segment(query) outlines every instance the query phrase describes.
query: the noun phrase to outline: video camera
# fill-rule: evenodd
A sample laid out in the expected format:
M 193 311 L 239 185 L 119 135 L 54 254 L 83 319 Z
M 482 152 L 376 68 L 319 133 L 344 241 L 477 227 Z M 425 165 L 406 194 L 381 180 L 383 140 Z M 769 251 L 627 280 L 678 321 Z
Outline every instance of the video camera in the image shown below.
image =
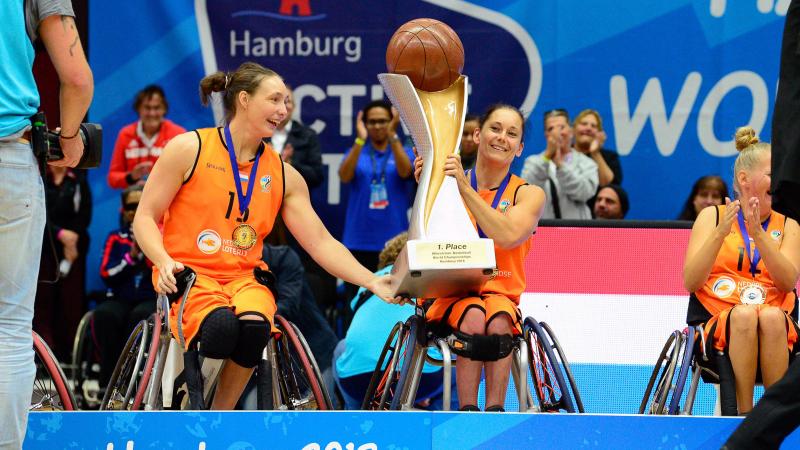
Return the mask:
M 50 131 L 47 127 L 45 114 L 41 111 L 31 117 L 32 128 L 31 137 L 33 151 L 37 158 L 52 161 L 63 159 L 63 154 L 58 133 Z M 78 133 L 84 145 L 84 152 L 76 168 L 87 169 L 99 167 L 102 157 L 102 125 L 92 123 L 81 123 Z

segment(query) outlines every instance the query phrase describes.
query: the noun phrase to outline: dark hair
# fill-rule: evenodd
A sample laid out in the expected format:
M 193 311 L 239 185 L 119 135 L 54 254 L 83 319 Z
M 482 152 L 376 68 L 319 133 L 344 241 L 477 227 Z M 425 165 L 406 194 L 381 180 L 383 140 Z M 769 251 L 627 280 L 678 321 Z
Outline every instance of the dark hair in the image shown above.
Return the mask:
M 124 189 L 121 194 L 121 200 L 123 205 L 124 205 L 129 195 L 134 192 L 142 192 L 144 187 L 143 185 L 133 185 Z
M 628 196 L 626 191 L 619 185 L 611 183 L 600 187 L 597 192 L 599 194 L 600 191 L 606 188 L 609 188 L 616 192 L 620 202 L 620 206 L 623 218 L 627 215 L 630 205 Z
M 480 119 L 481 119 L 479 115 L 472 113 L 467 113 L 465 116 L 464 122 L 474 121 L 478 121 L 480 124 Z
M 694 206 L 694 199 L 701 189 L 717 189 L 722 199 L 728 196 L 728 188 L 725 182 L 721 177 L 714 175 L 708 175 L 700 178 L 695 182 L 690 193 L 678 218 L 678 220 L 687 220 L 694 221 L 697 216 Z
M 362 121 L 366 124 L 367 117 L 368 111 L 374 108 L 379 107 L 384 109 L 388 111 L 391 120 L 393 118 L 392 105 L 389 101 L 385 100 L 373 100 L 366 105 L 362 110 Z
M 521 110 L 514 106 L 504 103 L 494 103 L 488 107 L 484 113 L 479 119 L 479 128 L 482 129 L 484 125 L 488 120 L 493 113 L 498 110 L 505 109 L 510 110 L 516 113 L 519 117 L 521 121 L 522 126 L 520 140 L 521 142 L 524 141 L 525 128 L 526 120 L 524 115 Z
M 210 97 L 213 92 L 222 92 L 222 100 L 225 111 L 225 116 L 226 122 L 230 122 L 235 114 L 238 94 L 243 91 L 252 95 L 256 90 L 263 79 L 267 77 L 280 77 L 277 73 L 256 63 L 250 62 L 245 62 L 238 67 L 234 72 L 230 73 L 219 71 L 203 78 L 200 82 L 199 87 L 201 103 L 205 106 L 208 105 Z
M 139 108 L 141 107 L 142 103 L 156 95 L 160 96 L 164 105 L 166 112 L 168 109 L 168 103 L 165 94 L 163 90 L 160 86 L 155 84 L 152 84 L 145 87 L 136 94 L 133 105 L 133 109 L 138 113 Z

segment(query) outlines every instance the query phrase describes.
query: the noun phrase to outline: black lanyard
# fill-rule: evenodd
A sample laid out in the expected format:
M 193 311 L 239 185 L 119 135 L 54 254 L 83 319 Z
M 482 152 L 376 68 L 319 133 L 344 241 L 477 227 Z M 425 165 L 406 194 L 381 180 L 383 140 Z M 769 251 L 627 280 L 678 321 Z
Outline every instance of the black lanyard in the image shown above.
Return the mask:
M 248 180 L 247 194 L 243 194 L 239 172 L 232 139 L 229 127 L 227 125 L 224 130 L 226 144 L 230 159 L 234 183 L 236 187 L 240 215 L 243 217 L 252 197 L 253 188 L 257 181 L 254 179 L 257 175 L 257 170 L 261 154 L 263 153 L 263 145 L 257 150 L 254 162 Z
M 370 155 L 372 171 L 371 180 L 374 185 L 376 182 L 376 164 L 375 149 L 370 145 Z M 382 163 L 380 175 L 380 183 L 383 184 L 385 183 L 386 168 L 388 161 L 391 156 L 388 153 Z M 386 150 L 387 153 L 391 150 Z
M 501 183 L 496 192 L 493 200 L 491 206 L 493 210 L 497 208 L 502 196 L 508 185 L 510 181 L 511 174 L 510 170 L 506 176 Z M 470 177 L 471 187 L 478 193 L 476 170 L 477 169 L 473 169 L 467 172 L 470 172 Z M 487 237 L 478 224 L 476 219 L 476 225 L 478 229 L 479 236 L 482 238 L 486 238 Z
M 737 216 L 740 229 L 743 239 L 748 258 L 750 261 L 750 271 L 754 279 L 757 271 L 757 266 L 760 261 L 761 257 L 759 250 L 756 246 L 751 257 L 751 248 L 749 235 L 745 224 L 742 210 L 740 210 Z M 762 225 L 765 232 L 768 228 L 771 217 L 771 214 Z

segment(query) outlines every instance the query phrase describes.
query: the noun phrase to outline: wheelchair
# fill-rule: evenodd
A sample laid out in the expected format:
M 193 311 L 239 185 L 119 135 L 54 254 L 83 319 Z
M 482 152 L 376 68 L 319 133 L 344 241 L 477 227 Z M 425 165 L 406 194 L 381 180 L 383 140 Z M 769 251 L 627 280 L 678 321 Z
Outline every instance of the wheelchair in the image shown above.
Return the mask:
M 424 362 L 443 367 L 443 402 L 445 411 L 449 410 L 451 399 L 451 379 L 453 359 L 453 346 L 458 345 L 453 334 L 444 335 L 441 330 L 434 330 L 426 325 L 424 308 L 418 305 L 415 314 L 405 321 L 396 323 L 386 340 L 371 378 L 362 406 L 363 410 L 413 410 Z M 584 412 L 584 408 L 567 359 L 551 328 L 547 324 L 528 317 L 523 321 L 523 335 L 514 338 L 511 374 L 518 398 L 520 412 Z M 441 358 L 431 355 L 430 349 L 436 349 Z
M 71 357 L 72 361 L 70 371 L 77 405 L 82 409 L 93 409 L 100 405 L 100 367 L 101 359 L 93 326 L 94 316 L 94 311 L 87 311 L 80 321 L 74 339 Z
M 185 303 L 196 276 L 189 268 L 176 275 L 182 295 L 171 299 L 162 294 L 157 298 L 157 311 L 150 319 L 140 322 L 131 334 L 115 367 L 100 408 L 117 410 L 206 409 L 210 407 L 217 380 L 224 361 L 201 357 L 195 349 L 184 353 L 185 343 L 182 329 L 179 324 L 177 340 L 170 333 L 168 318 L 170 304 L 180 300 L 178 319 L 180 325 Z M 295 325 L 276 314 L 275 321 L 281 335 L 269 341 L 255 372 L 257 383 L 257 401 L 259 409 L 303 410 L 308 409 L 321 410 L 332 409 L 332 404 L 322 379 L 320 371 L 307 343 Z
M 721 352 L 713 349 L 703 327 L 699 325 L 673 331 L 662 349 L 647 385 L 639 410 L 639 414 L 674 415 L 691 415 L 700 379 L 707 383 L 719 385 L 717 411 L 721 416 L 738 416 L 738 409 L 736 397 L 734 373 L 727 351 Z M 688 379 L 689 385 L 682 406 L 681 401 Z M 790 363 L 797 355 L 797 346 L 790 356 Z M 760 369 L 758 369 L 756 383 L 760 382 Z
M 65 375 L 59 363 L 49 347 L 37 333 L 32 332 L 33 339 L 34 359 L 36 370 L 29 411 L 71 411 L 77 409 L 76 402 Z

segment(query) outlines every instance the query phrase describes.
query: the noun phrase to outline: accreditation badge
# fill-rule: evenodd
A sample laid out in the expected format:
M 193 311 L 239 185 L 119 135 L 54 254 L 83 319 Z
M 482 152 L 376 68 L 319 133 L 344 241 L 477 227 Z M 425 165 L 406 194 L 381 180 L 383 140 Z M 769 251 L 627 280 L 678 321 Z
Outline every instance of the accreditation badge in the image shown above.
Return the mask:
M 244 250 L 248 250 L 256 244 L 257 240 L 257 235 L 253 227 L 246 223 L 242 223 L 235 228 L 232 234 L 232 240 L 235 246 Z
M 766 299 L 766 292 L 764 288 L 758 284 L 750 284 L 740 290 L 740 300 L 742 304 L 756 305 L 765 303 Z

